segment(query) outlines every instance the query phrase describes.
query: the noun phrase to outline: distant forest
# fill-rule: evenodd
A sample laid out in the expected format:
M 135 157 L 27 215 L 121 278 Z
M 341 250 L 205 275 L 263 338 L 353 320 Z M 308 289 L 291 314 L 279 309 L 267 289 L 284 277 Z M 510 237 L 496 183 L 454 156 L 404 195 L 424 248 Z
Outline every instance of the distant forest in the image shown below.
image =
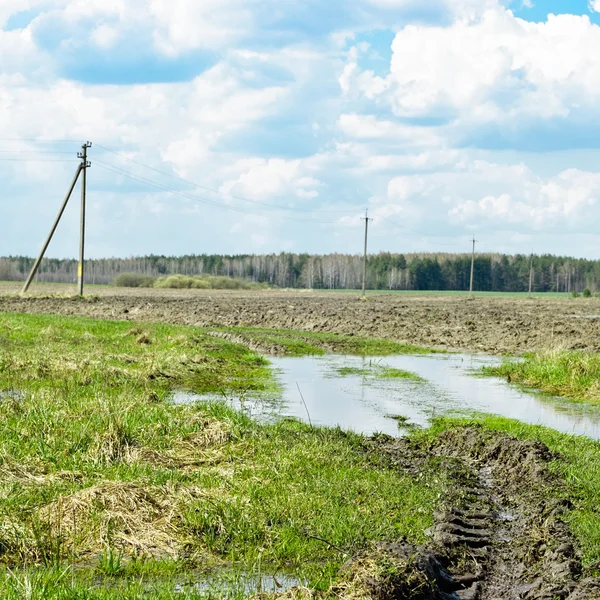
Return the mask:
M 92 260 L 86 262 L 86 279 L 87 283 L 108 284 L 121 273 L 135 273 L 157 277 L 171 274 L 228 276 L 284 288 L 332 289 L 359 289 L 362 285 L 362 270 L 363 260 L 361 256 L 340 254 L 320 255 L 282 253 L 267 255 L 194 255 L 178 257 L 154 256 Z M 469 286 L 471 256 L 466 254 L 401 254 L 382 253 L 368 257 L 368 288 L 383 290 L 466 290 Z M 600 261 L 545 255 L 533 257 L 534 292 L 580 292 L 589 287 L 593 292 L 600 291 Z M 517 292 L 528 291 L 531 257 L 523 255 L 478 254 L 475 262 L 474 285 L 476 290 Z M 44 259 L 37 280 L 41 282 L 75 282 L 77 273 L 77 261 L 68 259 Z M 33 264 L 33 259 L 25 257 L 0 257 L 0 280 L 23 281 Z

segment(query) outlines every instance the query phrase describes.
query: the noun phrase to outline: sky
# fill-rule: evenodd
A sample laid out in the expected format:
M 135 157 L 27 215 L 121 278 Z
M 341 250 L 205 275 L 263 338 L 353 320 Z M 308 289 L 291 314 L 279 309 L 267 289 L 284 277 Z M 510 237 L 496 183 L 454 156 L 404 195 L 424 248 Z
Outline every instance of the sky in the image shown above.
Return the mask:
M 86 255 L 94 258 L 162 254 L 309 252 L 362 253 L 365 210 L 369 210 L 369 252 L 470 252 L 473 237 L 480 252 L 549 253 L 600 259 L 600 0 L 90 0 L 0 0 L 0 255 L 37 255 L 75 173 L 82 143 L 93 142 L 89 153 Z M 78 255 L 80 192 L 77 187 L 48 252 L 53 258 Z

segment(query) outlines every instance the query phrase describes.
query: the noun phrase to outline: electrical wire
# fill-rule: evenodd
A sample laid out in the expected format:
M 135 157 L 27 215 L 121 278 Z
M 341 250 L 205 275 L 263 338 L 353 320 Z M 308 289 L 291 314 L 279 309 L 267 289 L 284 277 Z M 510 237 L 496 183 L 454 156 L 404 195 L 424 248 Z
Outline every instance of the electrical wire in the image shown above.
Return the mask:
M 195 187 L 218 195 L 224 197 L 251 203 L 271 208 L 289 211 L 300 212 L 309 212 L 313 213 L 317 212 L 328 213 L 347 214 L 355 212 L 355 209 L 343 210 L 317 210 L 288 207 L 276 204 L 268 203 L 236 195 L 223 192 L 174 175 L 165 171 L 160 170 L 129 157 L 122 153 L 110 149 L 99 144 L 95 144 L 95 147 L 100 148 L 119 157 L 123 158 L 143 167 L 151 170 L 157 173 L 171 178 Z
M 98 159 L 94 159 L 93 164 L 98 166 L 106 170 L 161 190 L 200 203 L 216 207 L 225 210 L 229 210 L 244 214 L 282 220 L 288 220 L 298 222 L 308 222 L 316 224 L 322 224 L 335 225 L 336 221 L 316 221 L 312 219 L 299 219 L 295 217 L 258 213 L 241 208 L 224 204 L 190 193 L 180 191 L 136 175 L 127 171 L 115 167 Z
M 29 150 L 10 150 L 0 149 L 0 154 L 23 154 L 46 155 L 74 155 L 74 152 L 62 151 L 51 151 Z

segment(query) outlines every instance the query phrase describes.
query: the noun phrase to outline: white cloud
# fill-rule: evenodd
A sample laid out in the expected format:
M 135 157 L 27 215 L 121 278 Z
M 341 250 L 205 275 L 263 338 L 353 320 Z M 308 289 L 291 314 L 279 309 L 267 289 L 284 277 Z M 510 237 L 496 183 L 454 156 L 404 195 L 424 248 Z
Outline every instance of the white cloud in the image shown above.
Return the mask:
M 541 178 L 524 165 L 504 165 L 475 160 L 462 169 L 428 174 L 400 176 L 392 179 L 389 183 L 386 195 L 373 198 L 371 204 L 374 216 L 385 218 L 401 214 L 409 226 L 428 221 L 434 233 L 451 232 L 475 228 L 489 233 L 504 229 L 521 232 L 584 231 L 590 222 L 600 220 L 600 173 L 585 172 L 577 169 L 568 169 L 548 178 Z
M 157 47 L 167 54 L 175 54 L 195 49 L 222 47 L 251 33 L 254 28 L 254 14 L 252 10 L 252 3 L 241 0 L 203 0 L 199 2 L 191 2 L 187 0 L 151 0 L 149 10 L 157 25 L 155 36 Z
M 594 12 L 600 12 L 600 0 L 589 0 L 589 9 Z
M 356 54 L 351 54 L 340 81 L 345 94 L 359 93 L 371 99 L 386 100 L 399 117 L 450 116 L 469 122 L 497 122 L 502 119 L 519 117 L 538 118 L 564 117 L 581 109 L 595 110 L 600 97 L 600 64 L 595 58 L 595 48 L 600 47 L 600 27 L 592 24 L 587 16 L 563 15 L 549 15 L 547 23 L 532 23 L 516 18 L 510 11 L 498 6 L 487 10 L 475 21 L 459 19 L 446 28 L 410 24 L 398 32 L 392 46 L 393 54 L 389 75 L 383 78 L 358 68 Z
M 241 172 L 237 178 L 225 182 L 221 187 L 221 192 L 260 200 L 265 200 L 276 197 L 285 199 L 287 197 L 292 204 L 294 199 L 314 199 L 319 195 L 318 188 L 323 184 L 318 180 L 310 175 L 311 170 L 303 160 L 266 159 L 253 159 L 239 162 L 238 166 Z
M 105 24 L 101 24 L 94 29 L 91 34 L 91 40 L 99 47 L 106 50 L 114 47 L 120 36 L 119 32 L 115 27 Z
M 449 212 L 451 216 L 465 222 L 486 221 L 502 221 L 509 225 L 523 226 L 528 229 L 543 230 L 558 228 L 579 228 L 586 225 L 589 219 L 597 219 L 600 215 L 599 205 L 600 191 L 600 173 L 583 172 L 576 169 L 570 169 L 559 173 L 556 177 L 543 181 L 536 181 L 530 177 L 522 191 L 511 186 L 507 186 L 510 191 L 497 196 L 487 196 L 477 201 L 469 200 L 460 203 Z

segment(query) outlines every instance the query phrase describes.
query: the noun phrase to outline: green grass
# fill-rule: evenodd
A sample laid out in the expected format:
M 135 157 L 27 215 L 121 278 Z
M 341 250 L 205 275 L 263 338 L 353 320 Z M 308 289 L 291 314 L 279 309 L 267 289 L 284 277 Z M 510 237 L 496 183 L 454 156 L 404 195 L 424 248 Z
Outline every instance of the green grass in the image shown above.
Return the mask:
M 583 552 L 583 561 L 586 566 L 596 565 L 600 560 L 600 506 L 598 502 L 598 491 L 600 487 L 600 442 L 583 437 L 567 435 L 545 427 L 524 424 L 518 421 L 490 415 L 479 415 L 472 419 L 438 419 L 432 428 L 417 433 L 416 435 L 423 435 L 432 437 L 449 428 L 475 423 L 479 423 L 492 430 L 501 431 L 519 439 L 540 441 L 548 446 L 550 450 L 557 453 L 557 457 L 550 465 L 551 469 L 566 484 L 565 489 L 556 491 L 557 497 L 564 497 L 574 504 L 574 508 L 567 513 L 567 521 Z
M 434 474 L 416 478 L 383 465 L 373 464 L 364 451 L 363 437 L 336 429 L 315 428 L 291 419 L 262 425 L 218 402 L 176 406 L 168 400 L 172 388 L 185 387 L 201 392 L 260 392 L 273 390 L 274 381 L 266 360 L 245 347 L 195 328 L 146 324 L 132 328 L 128 323 L 62 317 L 0 314 L 0 417 L 0 565 L 0 598 L 81 599 L 201 597 L 189 586 L 189 595 L 176 595 L 172 581 L 176 575 L 188 581 L 202 580 L 201 570 L 224 567 L 238 573 L 294 571 L 317 589 L 326 589 L 346 557 L 376 540 L 408 539 L 421 544 L 442 494 L 443 482 Z
M 424 382 L 425 380 L 418 375 L 409 371 L 404 370 L 395 368 L 387 367 L 383 367 L 381 373 L 381 377 L 385 379 L 404 379 L 419 382 Z
M 369 377 L 385 379 L 400 379 L 409 380 L 415 382 L 424 382 L 425 380 L 418 375 L 412 372 L 390 367 L 376 363 L 371 363 L 368 368 L 346 367 L 342 367 L 335 370 L 338 375 L 342 377 L 352 376 Z
M 442 353 L 446 352 L 413 345 L 401 344 L 390 340 L 324 333 L 304 332 L 289 330 L 269 330 L 256 328 L 234 327 L 232 328 L 216 328 L 215 330 L 232 336 L 240 342 L 257 346 L 267 351 L 274 347 L 281 353 L 291 356 L 300 356 L 323 355 L 329 353 L 364 356 L 387 356 L 401 354 L 421 354 Z
M 484 375 L 502 377 L 514 383 L 541 391 L 552 395 L 561 396 L 575 400 L 596 404 L 600 404 L 600 354 L 580 351 L 551 350 L 544 352 L 527 355 L 522 362 L 507 361 L 497 367 L 485 367 L 482 371 Z

